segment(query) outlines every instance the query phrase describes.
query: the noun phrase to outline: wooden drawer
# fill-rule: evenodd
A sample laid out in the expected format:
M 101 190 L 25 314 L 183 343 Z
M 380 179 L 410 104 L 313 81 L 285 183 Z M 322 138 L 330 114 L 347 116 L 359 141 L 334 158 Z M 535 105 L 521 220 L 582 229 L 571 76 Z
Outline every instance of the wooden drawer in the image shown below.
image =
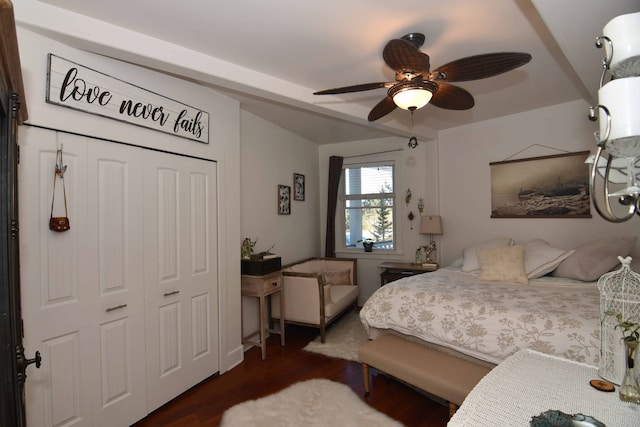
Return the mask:
M 256 276 L 242 275 L 241 278 L 242 294 L 244 295 L 253 296 L 268 295 L 280 290 L 282 287 L 282 275 L 278 272 L 264 276 Z
M 282 277 L 283 276 L 279 275 L 278 276 L 267 279 L 263 281 L 263 290 L 265 294 L 269 293 L 274 290 L 281 288 L 282 284 Z

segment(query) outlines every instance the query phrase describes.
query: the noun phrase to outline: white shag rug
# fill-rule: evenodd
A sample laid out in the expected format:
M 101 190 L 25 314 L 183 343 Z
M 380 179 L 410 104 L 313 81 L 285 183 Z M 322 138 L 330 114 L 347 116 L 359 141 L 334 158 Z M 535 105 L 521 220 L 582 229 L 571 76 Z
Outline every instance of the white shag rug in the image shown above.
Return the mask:
M 368 341 L 368 337 L 359 317 L 358 313 L 353 311 L 346 314 L 335 323 L 330 325 L 327 330 L 325 343 L 321 343 L 319 336 L 304 347 L 304 350 L 321 354 L 353 361 L 360 362 L 359 355 L 359 347 Z
M 223 415 L 220 427 L 248 427 L 252 426 L 269 427 L 336 426 L 353 427 L 374 427 L 378 426 L 403 427 L 400 423 L 371 407 L 363 401 L 346 385 L 325 379 L 314 379 L 297 383 L 279 392 L 257 400 L 250 400 L 236 405 L 226 411 Z

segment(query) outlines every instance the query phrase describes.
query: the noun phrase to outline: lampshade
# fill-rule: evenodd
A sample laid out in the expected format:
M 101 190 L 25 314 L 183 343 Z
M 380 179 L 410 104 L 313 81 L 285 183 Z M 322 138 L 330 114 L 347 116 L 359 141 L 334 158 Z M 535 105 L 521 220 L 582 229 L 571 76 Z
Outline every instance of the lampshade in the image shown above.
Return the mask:
M 442 228 L 441 217 L 433 215 L 428 215 L 426 216 L 421 216 L 420 229 L 420 234 L 440 235 L 443 233 Z
M 626 159 L 614 157 L 609 160 L 611 163 L 609 176 L 608 178 L 610 183 L 620 184 L 627 183 L 628 179 L 627 164 Z M 608 161 L 607 159 L 600 157 L 597 167 L 597 171 L 600 177 L 604 177 Z M 595 161 L 595 154 L 590 154 L 585 161 L 585 164 L 589 164 L 592 168 Z M 636 174 L 639 179 L 640 177 L 640 159 L 636 159 Z
M 430 81 L 408 81 L 400 84 L 397 84 L 390 89 L 388 93 L 398 107 L 407 110 L 413 110 L 421 108 L 428 104 L 434 94 L 437 90 L 437 85 Z
M 599 104 L 605 107 L 608 116 L 608 120 L 600 119 L 600 136 L 608 138 L 606 150 L 617 157 L 633 157 L 640 156 L 640 121 L 637 115 L 640 110 L 640 77 L 628 77 L 612 80 L 598 90 Z
M 611 42 L 604 44 L 607 58 L 610 58 L 610 66 L 612 74 L 617 78 L 633 76 L 637 76 L 640 71 L 640 12 L 617 16 L 610 21 L 603 29 L 603 35 Z

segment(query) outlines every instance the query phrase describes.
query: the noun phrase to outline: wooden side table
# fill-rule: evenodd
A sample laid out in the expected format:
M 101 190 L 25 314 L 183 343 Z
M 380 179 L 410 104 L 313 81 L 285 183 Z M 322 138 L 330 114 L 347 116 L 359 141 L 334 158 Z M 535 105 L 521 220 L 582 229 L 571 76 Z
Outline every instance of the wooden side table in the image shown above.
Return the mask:
M 383 270 L 380 275 L 381 287 L 390 282 L 398 279 L 428 272 L 432 272 L 438 270 L 438 265 L 436 264 L 426 266 L 422 264 L 408 263 L 403 263 L 385 262 L 377 266 Z
M 284 295 L 282 291 L 282 276 L 280 270 L 263 276 L 241 275 L 241 292 L 242 296 L 259 297 L 259 330 L 242 337 L 242 343 L 244 344 L 261 347 L 262 357 L 263 361 L 266 357 L 266 332 L 279 334 L 281 339 L 281 345 L 285 346 L 285 333 L 284 316 L 280 315 L 280 330 L 271 329 L 271 316 L 269 315 L 268 325 L 265 321 L 265 301 L 267 297 L 276 293 L 280 292 L 280 312 L 284 314 Z M 255 335 L 259 335 L 259 341 L 249 339 Z

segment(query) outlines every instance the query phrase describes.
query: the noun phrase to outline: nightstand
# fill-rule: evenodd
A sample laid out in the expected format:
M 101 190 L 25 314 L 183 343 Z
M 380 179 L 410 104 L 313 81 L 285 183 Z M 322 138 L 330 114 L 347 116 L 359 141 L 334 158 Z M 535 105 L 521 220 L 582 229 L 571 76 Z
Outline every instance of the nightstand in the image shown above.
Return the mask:
M 383 270 L 380 275 L 381 287 L 390 282 L 398 279 L 428 272 L 436 271 L 438 268 L 438 264 L 427 265 L 411 263 L 403 263 L 385 262 L 377 266 Z
M 271 317 L 269 316 L 268 324 L 265 324 L 265 313 L 266 315 L 265 302 L 267 297 L 279 292 L 280 294 L 280 312 L 284 314 L 284 296 L 282 292 L 282 276 L 280 270 L 261 276 L 245 275 L 241 275 L 241 292 L 242 296 L 259 297 L 259 330 L 242 337 L 242 343 L 261 347 L 262 357 L 263 361 L 266 357 L 266 332 L 279 334 L 281 339 L 281 345 L 285 346 L 285 333 L 284 316 L 280 316 L 280 330 L 271 329 Z M 259 335 L 259 341 L 249 339 L 255 335 Z

